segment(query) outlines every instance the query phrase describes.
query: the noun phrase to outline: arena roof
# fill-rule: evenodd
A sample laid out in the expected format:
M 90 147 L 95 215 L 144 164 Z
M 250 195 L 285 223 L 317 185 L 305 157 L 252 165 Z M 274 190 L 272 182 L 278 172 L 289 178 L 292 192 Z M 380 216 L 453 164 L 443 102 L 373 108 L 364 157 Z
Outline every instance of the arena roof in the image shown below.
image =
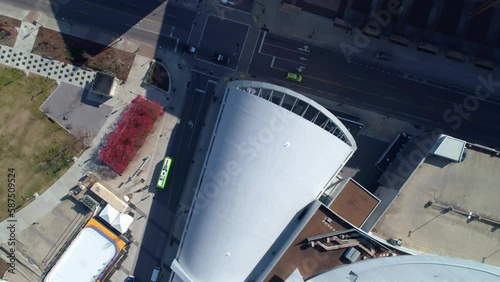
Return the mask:
M 267 83 L 244 81 L 236 81 L 228 84 L 201 175 L 177 256 L 176 269 L 194 281 L 244 281 L 299 210 L 318 197 L 351 156 L 356 149 L 355 141 L 347 130 L 334 115 L 315 102 L 291 90 Z
M 411 282 L 432 281 L 478 281 L 487 282 L 500 281 L 500 269 L 490 265 L 467 260 L 447 257 L 433 256 L 425 256 L 417 255 L 415 256 L 401 256 L 372 259 L 342 266 L 329 271 L 307 280 L 307 282 L 327 282 L 331 281 L 348 282 L 354 281 L 359 282 L 364 282 L 368 281 L 372 282 L 382 281 L 386 282 L 399 281 Z
M 109 264 L 119 253 L 123 248 L 125 244 L 121 239 L 114 235 L 95 219 L 91 219 L 85 228 L 82 229 L 44 279 L 45 282 L 65 282 L 69 281 L 76 282 L 80 282 L 96 281 L 100 276 Z

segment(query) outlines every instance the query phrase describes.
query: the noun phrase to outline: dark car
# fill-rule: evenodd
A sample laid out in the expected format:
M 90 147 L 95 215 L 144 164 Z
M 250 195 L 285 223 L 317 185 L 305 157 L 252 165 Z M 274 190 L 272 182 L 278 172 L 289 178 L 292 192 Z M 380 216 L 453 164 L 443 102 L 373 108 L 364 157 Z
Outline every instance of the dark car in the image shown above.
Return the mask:
M 226 65 L 229 64 L 230 58 L 222 54 L 218 53 L 214 53 L 212 59 L 215 61 L 219 63 L 226 64 Z
M 134 282 L 135 281 L 135 277 L 133 275 L 129 275 L 125 280 L 125 282 Z
M 389 61 L 393 58 L 392 57 L 390 54 L 382 52 L 378 52 L 376 55 L 376 58 L 380 60 Z

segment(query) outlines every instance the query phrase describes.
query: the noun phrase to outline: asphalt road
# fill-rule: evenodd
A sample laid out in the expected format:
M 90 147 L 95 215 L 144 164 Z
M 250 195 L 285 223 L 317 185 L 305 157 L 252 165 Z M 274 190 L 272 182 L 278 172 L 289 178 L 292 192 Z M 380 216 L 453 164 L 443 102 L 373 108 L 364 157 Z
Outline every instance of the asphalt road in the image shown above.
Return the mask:
M 206 21 L 198 48 L 198 53 L 196 54 L 196 58 L 202 60 L 214 63 L 212 57 L 215 52 L 222 54 L 229 58 L 229 64 L 221 66 L 233 69 L 235 69 L 239 59 L 241 51 L 246 39 L 249 28 L 250 26 L 214 16 L 209 16 Z
M 176 41 L 187 42 L 192 25 L 196 15 L 195 11 L 170 3 L 167 7 L 166 2 L 162 3 L 155 1 L 127 1 L 109 0 L 105 1 L 91 0 L 69 0 L 67 4 L 60 4 L 56 1 L 36 0 L 8 0 L 9 5 L 21 8 L 45 13 L 49 15 L 54 15 L 61 25 L 79 25 L 105 31 L 115 37 L 122 37 L 155 46 L 159 45 L 169 47 Z
M 132 271 L 138 281 L 149 281 L 153 267 L 160 266 L 163 253 L 167 245 L 172 243 L 168 240 L 173 221 L 173 214 L 179 213 L 178 207 L 197 145 L 199 135 L 203 126 L 207 109 L 212 100 L 212 93 L 217 82 L 211 77 L 194 71 L 191 76 L 191 82 L 188 91 L 180 124 L 174 128 L 171 141 L 166 149 L 165 156 L 170 156 L 174 159 L 167 183 L 164 191 L 157 190 L 148 218 L 148 223 L 145 230 L 135 269 Z M 151 180 L 150 186 L 154 188 L 161 169 L 162 162 L 155 164 L 155 171 Z M 164 271 L 161 276 L 168 277 L 168 273 Z M 164 270 L 170 265 L 163 265 Z M 180 238 L 172 238 L 177 241 Z
M 456 137 L 490 146 L 500 145 L 500 124 L 491 121 L 500 120 L 500 102 L 490 99 L 479 102 L 478 110 L 467 112 L 466 108 L 462 106 L 466 114 L 456 110 L 454 104 L 461 105 L 471 103 L 466 97 L 474 93 L 442 85 L 439 88 L 429 84 L 434 82 L 424 81 L 420 82 L 418 78 L 394 69 L 387 68 L 375 62 L 353 59 L 349 64 L 343 54 L 314 46 L 306 46 L 302 42 L 267 33 L 261 33 L 250 68 L 249 72 L 259 77 L 268 78 L 273 82 L 286 85 L 301 92 L 323 97 L 342 103 L 349 104 L 391 116 L 396 117 L 431 128 L 438 127 L 443 129 L 447 133 Z M 299 72 L 302 71 L 303 81 L 301 84 L 285 80 L 286 72 Z
M 201 129 L 203 125 L 207 109 L 212 100 L 212 93 L 217 82 L 210 77 L 196 72 L 192 72 L 192 77 L 190 86 L 186 94 L 188 95 L 184 107 L 185 111 L 182 115 L 178 133 L 171 146 L 173 150 L 170 154 L 174 159 L 174 164 L 172 168 L 171 175 L 166 191 L 169 193 L 168 207 L 172 212 L 176 212 L 179 204 L 180 199 L 193 158 L 196 146 Z

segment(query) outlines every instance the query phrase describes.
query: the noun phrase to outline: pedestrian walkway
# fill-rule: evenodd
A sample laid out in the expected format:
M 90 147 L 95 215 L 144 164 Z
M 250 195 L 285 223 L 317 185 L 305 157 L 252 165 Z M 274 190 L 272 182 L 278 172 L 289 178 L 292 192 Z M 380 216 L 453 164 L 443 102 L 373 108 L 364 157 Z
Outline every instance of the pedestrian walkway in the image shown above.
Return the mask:
M 86 87 L 92 83 L 95 77 L 96 72 L 84 69 L 55 60 L 37 55 L 30 52 L 22 51 L 6 46 L 0 46 L 0 64 L 2 64 L 42 76 L 47 78 L 81 87 Z
M 21 26 L 18 29 L 18 36 L 15 44 L 14 47 L 15 50 L 25 52 L 31 52 L 32 49 L 36 40 L 37 34 L 38 34 L 39 26 L 32 24 L 33 23 L 22 22 Z

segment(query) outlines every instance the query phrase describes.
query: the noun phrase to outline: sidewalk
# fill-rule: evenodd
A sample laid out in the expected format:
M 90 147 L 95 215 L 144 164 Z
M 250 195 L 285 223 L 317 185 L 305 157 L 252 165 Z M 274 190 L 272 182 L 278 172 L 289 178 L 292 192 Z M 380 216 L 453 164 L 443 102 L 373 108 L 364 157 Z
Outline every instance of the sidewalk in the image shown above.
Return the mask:
M 16 233 L 21 232 L 54 208 L 67 193 L 69 188 L 73 187 L 86 172 L 86 163 L 94 157 L 94 151 L 115 123 L 121 112 L 136 95 L 163 96 L 163 93 L 153 94 L 158 91 L 142 85 L 142 81 L 146 73 L 150 59 L 154 54 L 154 49 L 146 47 L 140 47 L 141 51 L 137 53 L 128 78 L 125 84 L 117 86 L 115 97 L 105 102 L 105 104 L 114 107 L 117 113 L 109 116 L 99 132 L 93 140 L 90 149 L 86 150 L 75 162 L 73 166 L 47 190 L 27 206 L 16 213 Z M 60 82 L 65 82 L 83 86 L 79 82 L 91 83 L 95 72 L 85 71 L 70 65 L 64 65 L 60 62 L 53 60 L 48 60 L 28 52 L 33 44 L 37 31 L 31 23 L 23 22 L 15 46 L 19 46 L 23 50 L 17 50 L 4 46 L 0 46 L 0 62 L 26 71 L 48 76 Z M 86 30 L 77 26 L 59 27 L 54 19 L 38 13 L 33 14 L 0 3 L 1 14 L 22 20 L 27 19 L 31 22 L 34 18 L 45 27 L 63 31 L 72 35 L 84 37 Z M 125 39 L 114 45 L 115 48 L 131 52 L 137 51 L 138 45 Z M 70 70 L 71 74 L 60 79 L 57 74 L 49 74 L 51 67 L 61 70 Z M 88 39 L 105 42 L 107 34 L 102 33 L 97 37 Z M 8 238 L 8 232 L 0 232 L 0 243 L 6 242 Z M 3 231 L 8 225 L 7 221 L 2 221 L 0 227 Z M 6 54 L 17 54 L 14 56 L 1 58 L 4 50 Z M 36 68 L 30 67 L 42 63 L 40 71 Z M 174 107 L 173 116 L 181 110 Z M 181 103 L 177 98 L 169 103 Z M 181 86 L 174 86 L 182 93 Z M 18 58 L 16 63 L 9 58 Z M 170 122 L 166 122 L 165 126 L 172 126 Z M 173 85 L 177 83 L 174 79 Z M 31 65 L 27 64 L 31 60 Z M 163 104 L 167 105 L 165 100 Z
M 156 164 L 162 161 L 165 155 L 165 151 L 169 143 L 172 131 L 176 125 L 180 122 L 179 118 L 182 111 L 182 106 L 186 97 L 185 93 L 190 79 L 190 73 L 187 67 L 180 68 L 178 67 L 182 62 L 182 58 L 177 54 L 169 52 L 158 52 L 157 57 L 162 59 L 162 63 L 169 71 L 172 84 L 170 93 L 165 100 L 165 93 L 156 90 L 150 91 L 145 95 L 150 99 L 159 102 L 166 110 L 162 119 L 158 123 L 157 128 L 147 140 L 127 170 L 122 178 L 109 181 L 112 191 L 121 196 L 132 193 L 136 190 L 149 184 Z M 141 248 L 144 231 L 148 223 L 147 215 L 152 203 L 152 196 L 145 201 L 139 200 L 149 193 L 155 191 L 147 189 L 140 194 L 134 195 L 131 201 L 138 207 L 134 210 L 135 215 L 134 222 L 130 228 L 134 237 L 134 242 L 130 247 L 127 258 L 113 274 L 110 281 L 123 281 L 128 275 L 132 274 L 136 266 L 139 252 Z M 129 183 L 121 188 L 117 188 L 122 180 L 128 176 L 140 166 L 143 158 L 149 156 L 151 157 L 143 168 L 140 177 L 137 177 Z M 169 227 L 172 223 L 174 215 L 166 206 L 156 206 L 156 214 L 165 214 L 162 220 L 162 226 Z M 141 184 L 141 178 L 147 180 Z M 150 67 L 147 63 L 144 68 Z
M 254 5 L 253 13 L 257 25 L 266 27 L 273 33 L 298 39 L 326 48 L 335 50 L 342 53 L 341 46 L 349 45 L 357 51 L 353 56 L 375 63 L 399 69 L 399 70 L 473 91 L 479 85 L 478 76 L 488 77 L 489 72 L 475 67 L 470 63 L 461 63 L 446 59 L 442 51 L 436 55 L 427 54 L 416 50 L 416 43 L 411 43 L 407 48 L 389 43 L 387 38 L 382 35 L 379 39 L 363 36 L 369 39 L 368 44 L 364 47 L 355 44 L 355 37 L 361 37 L 354 30 L 350 32 L 334 27 L 332 20 L 306 12 L 295 13 L 281 8 L 281 1 L 273 0 L 266 3 L 266 12 L 262 13 L 262 5 Z M 394 58 L 389 62 L 383 62 L 375 58 L 375 54 L 381 51 L 388 53 Z M 500 72 L 497 68 L 493 73 L 493 81 L 500 81 Z

